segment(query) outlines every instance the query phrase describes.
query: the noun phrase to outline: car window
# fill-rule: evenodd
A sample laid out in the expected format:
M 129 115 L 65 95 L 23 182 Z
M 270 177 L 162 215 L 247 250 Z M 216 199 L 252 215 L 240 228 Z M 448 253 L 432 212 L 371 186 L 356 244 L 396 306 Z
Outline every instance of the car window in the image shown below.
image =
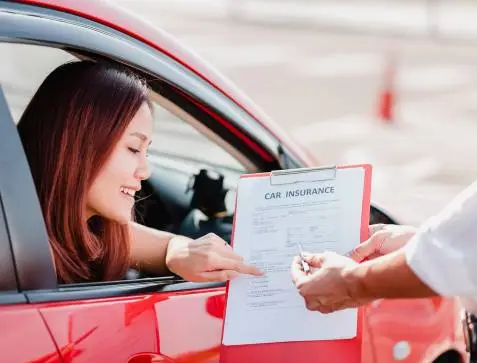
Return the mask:
M 182 119 L 156 103 L 154 109 L 154 132 L 150 152 L 169 157 L 170 158 L 181 161 L 185 164 L 197 165 L 204 164 L 218 168 L 222 168 L 233 169 L 240 172 L 245 172 L 244 166 L 225 150 L 220 146 Z
M 227 211 L 233 211 L 235 198 L 234 189 L 239 176 L 247 170 L 230 152 L 227 146 L 220 142 L 217 136 L 200 126 L 199 122 L 184 116 L 178 106 L 173 105 L 173 112 L 169 111 L 171 106 L 166 107 L 154 100 L 154 133 L 150 150 L 151 160 L 160 176 L 175 177 L 172 190 L 161 188 L 161 197 L 166 196 L 167 210 L 174 209 L 175 232 L 180 232 L 181 223 L 188 215 L 191 192 L 187 193 L 187 186 L 193 176 L 197 174 L 201 169 L 225 171 L 224 187 L 231 191 L 226 196 L 226 203 Z M 29 102 L 45 78 L 56 68 L 66 62 L 77 60 L 74 56 L 60 49 L 43 46 L 7 43 L 0 43 L 0 52 L 3 56 L 0 66 L 0 83 L 4 87 L 6 98 L 16 124 L 19 120 Z M 166 218 L 162 214 L 158 220 Z M 157 181 L 163 183 L 163 178 Z
M 62 50 L 54 48 L 42 46 L 11 43 L 0 43 L 0 53 L 2 56 L 0 70 L 0 80 L 15 123 L 17 123 L 28 103 L 42 82 L 51 71 L 63 63 L 77 59 L 70 54 Z
M 153 224 L 148 226 L 181 234 L 192 233 L 186 222 L 190 219 L 191 213 L 195 213 L 191 203 L 195 191 L 189 188 L 192 179 L 204 169 L 211 172 L 217 171 L 224 177 L 222 190 L 227 190 L 224 201 L 228 219 L 220 225 L 220 231 L 212 230 L 217 233 L 223 232 L 225 240 L 230 233 L 231 223 L 229 216 L 233 213 L 235 198 L 235 188 L 240 175 L 249 170 L 239 160 L 243 161 L 234 157 L 237 153 L 198 121 L 188 114 L 177 105 L 171 103 L 152 91 L 154 110 L 154 132 L 150 149 L 152 169 L 156 172 L 150 181 L 152 188 L 145 202 L 154 203 L 154 196 L 165 206 L 157 216 L 154 209 L 143 208 L 146 212 L 140 217 L 144 220 L 164 221 L 165 225 L 157 226 Z M 0 83 L 4 88 L 7 101 L 16 124 L 19 120 L 29 102 L 45 78 L 56 68 L 62 64 L 79 59 L 60 49 L 43 46 L 8 43 L 0 43 L 0 51 L 4 58 L 0 66 Z M 168 211 L 170 216 L 165 216 Z

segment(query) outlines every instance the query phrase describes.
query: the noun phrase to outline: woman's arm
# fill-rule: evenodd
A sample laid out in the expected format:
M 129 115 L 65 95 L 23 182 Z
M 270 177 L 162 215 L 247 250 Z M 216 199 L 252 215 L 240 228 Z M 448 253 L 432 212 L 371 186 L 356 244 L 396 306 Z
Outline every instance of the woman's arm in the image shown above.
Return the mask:
M 141 271 L 143 271 L 156 276 L 163 276 L 170 273 L 166 265 L 166 258 L 168 246 L 171 240 L 176 236 L 171 233 L 161 231 L 141 225 L 132 221 L 129 225 L 130 229 L 131 243 L 131 266 Z
M 231 279 L 240 274 L 262 275 L 262 272 L 253 266 L 244 263 L 242 258 L 233 252 L 230 246 L 222 239 L 214 234 L 209 234 L 195 240 L 165 232 L 160 231 L 131 222 L 130 226 L 131 240 L 131 254 L 132 266 L 149 273 L 158 276 L 166 275 L 172 272 L 187 280 L 196 282 L 209 281 L 223 281 Z

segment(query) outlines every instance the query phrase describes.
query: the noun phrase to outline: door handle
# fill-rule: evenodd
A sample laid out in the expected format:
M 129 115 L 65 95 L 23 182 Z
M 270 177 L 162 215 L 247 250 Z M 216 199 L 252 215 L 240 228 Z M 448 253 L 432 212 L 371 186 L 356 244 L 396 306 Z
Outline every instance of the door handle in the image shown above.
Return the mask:
M 174 363 L 176 362 L 172 359 L 164 355 L 155 353 L 141 353 L 131 357 L 128 361 L 128 363 Z

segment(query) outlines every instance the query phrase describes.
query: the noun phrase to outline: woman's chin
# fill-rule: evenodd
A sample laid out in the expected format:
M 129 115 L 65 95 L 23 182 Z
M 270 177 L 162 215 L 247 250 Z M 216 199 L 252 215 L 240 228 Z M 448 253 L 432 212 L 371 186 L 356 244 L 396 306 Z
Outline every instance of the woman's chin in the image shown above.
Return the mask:
M 133 220 L 132 215 L 132 210 L 122 211 L 116 210 L 118 211 L 114 211 L 114 213 L 110 213 L 106 216 L 105 217 L 110 220 L 116 222 L 120 224 L 124 224 L 124 225 L 129 223 Z
M 130 212 L 126 215 L 122 216 L 116 220 L 119 224 L 126 224 L 130 223 L 133 219 L 132 218 L 131 212 Z

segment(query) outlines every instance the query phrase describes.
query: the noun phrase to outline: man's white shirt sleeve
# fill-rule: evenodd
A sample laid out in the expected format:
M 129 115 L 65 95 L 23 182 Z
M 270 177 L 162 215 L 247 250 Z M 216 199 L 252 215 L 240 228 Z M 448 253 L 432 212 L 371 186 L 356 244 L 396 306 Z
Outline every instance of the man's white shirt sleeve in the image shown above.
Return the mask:
M 477 297 L 477 182 L 475 182 L 459 195 L 439 214 L 426 222 L 404 248 L 409 266 L 423 282 L 439 294 L 445 296 Z

